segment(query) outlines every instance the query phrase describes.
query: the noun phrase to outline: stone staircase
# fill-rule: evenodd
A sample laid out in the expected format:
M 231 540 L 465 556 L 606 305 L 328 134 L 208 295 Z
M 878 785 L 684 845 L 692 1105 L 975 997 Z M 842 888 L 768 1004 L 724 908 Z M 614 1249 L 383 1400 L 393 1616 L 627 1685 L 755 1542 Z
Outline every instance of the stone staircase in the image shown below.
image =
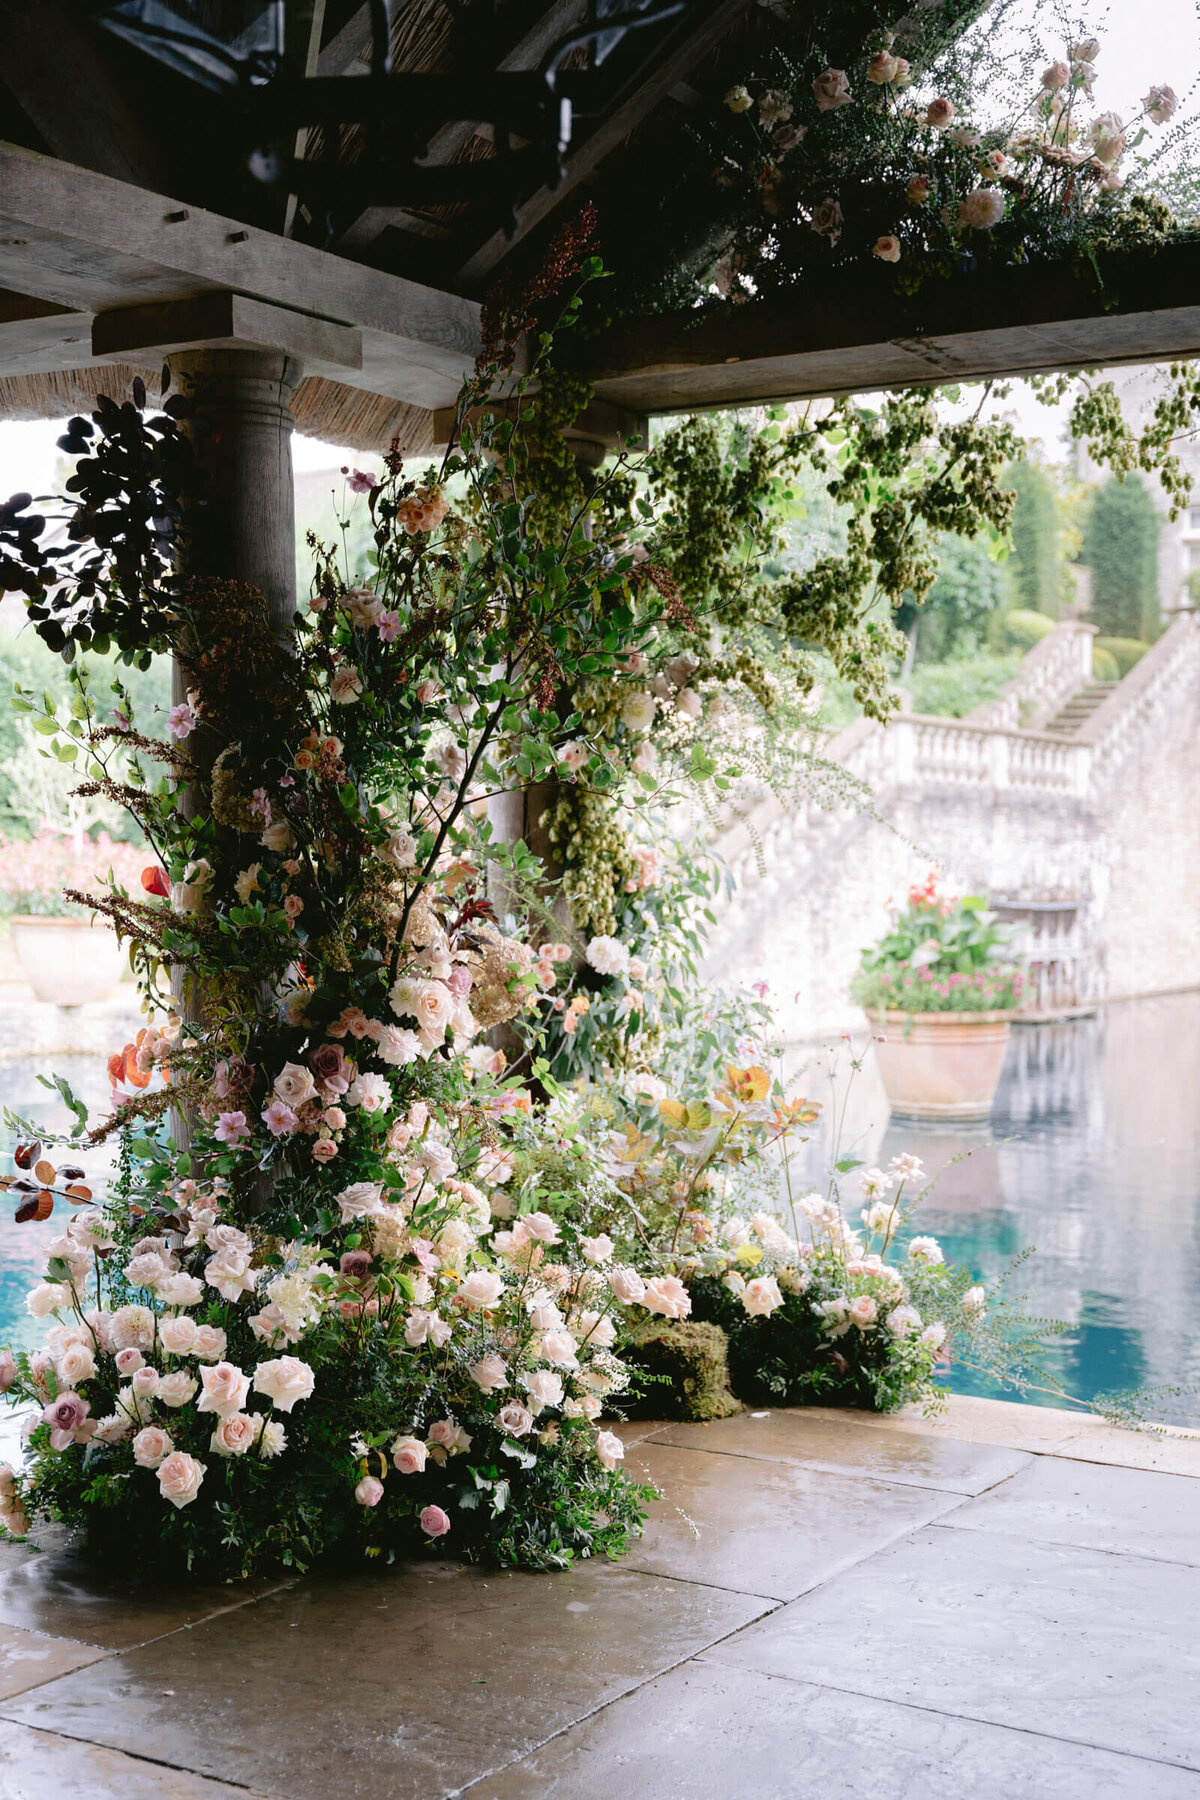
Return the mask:
M 1075 735 L 1085 726 L 1095 712 L 1115 690 L 1119 684 L 1114 681 L 1091 681 L 1076 692 L 1061 709 L 1045 722 L 1042 729 L 1048 732 Z
M 794 1040 L 853 1027 L 858 1020 L 845 995 L 861 946 L 877 938 L 889 903 L 939 859 L 951 891 L 991 893 L 1022 931 L 1031 1016 L 1068 1013 L 1111 993 L 1152 992 L 1200 981 L 1200 925 L 1191 873 L 1200 865 L 1200 828 L 1184 772 L 1200 725 L 1200 616 L 1185 613 L 1119 682 L 1096 682 L 1090 673 L 1094 626 L 1065 620 L 1029 653 L 1001 696 L 962 719 L 900 714 L 885 728 L 861 719 L 820 746 L 823 755 L 863 783 L 873 798 L 867 811 L 849 801 L 826 810 L 814 802 L 784 805 L 767 792 L 741 799 L 710 840 L 733 879 L 713 905 L 716 918 L 701 967 L 706 978 L 726 988 L 769 979 L 782 1033 Z M 1153 967 L 1109 977 L 1114 951 L 1138 936 L 1163 950 Z M 1152 829 L 1156 808 L 1177 812 Z

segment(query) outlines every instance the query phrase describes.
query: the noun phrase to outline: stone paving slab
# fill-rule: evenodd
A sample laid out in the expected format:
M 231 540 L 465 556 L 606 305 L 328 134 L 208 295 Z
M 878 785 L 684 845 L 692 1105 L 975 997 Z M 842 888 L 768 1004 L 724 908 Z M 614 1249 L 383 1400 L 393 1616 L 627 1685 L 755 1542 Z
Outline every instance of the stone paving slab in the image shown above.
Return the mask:
M 262 1800 L 243 1785 L 235 1787 L 55 1734 L 0 1722 L 0 1795 L 3 1800 L 55 1800 L 70 1793 L 82 1800 Z
M 65 1674 L 106 1654 L 103 1649 L 0 1624 L 0 1699 L 8 1698 Z M 0 1782 L 0 1798 L 8 1800 L 4 1788 Z
M 858 1800 L 865 1795 L 881 1800 L 1200 1800 L 1200 1776 L 1176 1767 L 1049 1738 L 705 1662 L 690 1662 L 599 1712 L 498 1775 L 484 1778 L 466 1790 L 466 1800 L 612 1800 L 615 1793 L 643 1800 Z
M 1185 1477 L 1053 1457 L 1038 1458 L 1000 1486 L 946 1515 L 943 1524 L 959 1529 L 1001 1532 L 1040 1542 L 1060 1544 L 1200 1566 L 1200 1486 Z
M 856 1421 L 813 1417 L 805 1408 L 748 1412 L 708 1424 L 672 1424 L 655 1432 L 653 1442 L 802 1465 L 823 1472 L 876 1478 L 892 1484 L 913 1486 L 975 1496 L 1015 1473 L 1031 1460 L 1026 1452 L 989 1444 L 974 1444 L 940 1436 L 862 1431 Z
M 425 1564 L 336 1581 L 312 1579 L 50 1683 L 0 1707 L 6 1718 L 250 1788 L 279 1800 L 434 1800 L 513 1760 L 598 1707 L 711 1645 L 764 1612 L 759 1599 L 599 1564 L 560 1574 L 491 1573 Z
M 934 1527 L 916 1533 L 707 1653 L 706 1660 L 851 1691 L 1200 1770 L 1200 1631 L 1200 1570 L 1020 1539 L 998 1533 Z
M 637 1445 L 625 1460 L 630 1471 L 644 1470 L 665 1494 L 664 1502 L 652 1508 L 643 1538 L 634 1544 L 624 1566 L 674 1578 L 787 1601 L 960 1503 L 961 1496 L 834 1475 L 794 1466 L 645 1441 Z
M 93 1563 L 64 1547 L 61 1534 L 47 1533 L 45 1550 L 14 1544 L 0 1545 L 0 1624 L 107 1649 L 125 1649 L 247 1603 L 286 1584 L 278 1579 L 226 1585 L 164 1584 L 140 1580 L 134 1567 L 101 1573 Z
M 1155 1427 L 1139 1431 L 1110 1426 L 1096 1416 L 1082 1412 L 950 1394 L 945 1413 L 929 1418 L 915 1405 L 884 1415 L 853 1409 L 807 1408 L 814 1418 L 850 1422 L 870 1429 L 927 1438 L 955 1438 L 964 1441 L 1002 1445 L 1029 1452 L 1200 1477 L 1200 1432 L 1179 1427 Z

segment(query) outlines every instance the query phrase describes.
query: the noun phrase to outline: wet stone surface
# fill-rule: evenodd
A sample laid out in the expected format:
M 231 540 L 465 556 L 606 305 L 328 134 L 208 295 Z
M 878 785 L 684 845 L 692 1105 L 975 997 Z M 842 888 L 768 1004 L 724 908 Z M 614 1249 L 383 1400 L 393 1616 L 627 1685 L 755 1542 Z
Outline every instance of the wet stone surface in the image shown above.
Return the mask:
M 897 1432 L 865 1432 L 854 1422 L 815 1416 L 799 1409 L 745 1413 L 709 1424 L 676 1424 L 656 1431 L 653 1442 L 797 1464 L 819 1471 L 869 1477 L 888 1482 L 968 1495 L 977 1495 L 1021 1469 L 1030 1458 L 1020 1452 L 999 1445 L 975 1444 L 929 1435 L 907 1435 Z

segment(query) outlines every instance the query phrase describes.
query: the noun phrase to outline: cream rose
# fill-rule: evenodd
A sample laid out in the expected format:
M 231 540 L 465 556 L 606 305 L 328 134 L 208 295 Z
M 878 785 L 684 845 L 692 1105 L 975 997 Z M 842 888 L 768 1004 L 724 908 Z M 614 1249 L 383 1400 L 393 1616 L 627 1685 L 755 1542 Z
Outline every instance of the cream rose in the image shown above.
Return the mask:
M 746 1312 L 753 1316 L 768 1316 L 782 1304 L 783 1298 L 777 1282 L 774 1277 L 767 1276 L 753 1279 L 746 1283 L 741 1296 L 743 1306 Z
M 472 1308 L 487 1308 L 495 1305 L 503 1294 L 504 1284 L 502 1276 L 492 1270 L 478 1269 L 468 1274 L 459 1286 L 456 1297 Z
M 284 1065 L 275 1079 L 273 1090 L 276 1097 L 294 1110 L 316 1096 L 316 1086 L 310 1071 L 302 1065 L 289 1062 Z
M 96 1371 L 95 1355 L 88 1346 L 77 1342 L 67 1346 L 58 1358 L 57 1367 L 60 1383 L 73 1389 L 79 1382 L 93 1378 Z
M 177 1370 L 161 1377 L 155 1398 L 161 1404 L 174 1408 L 182 1407 L 190 1401 L 198 1389 L 198 1382 L 184 1370 Z
M 183 1451 L 173 1451 L 158 1468 L 159 1485 L 163 1497 L 179 1509 L 195 1501 L 206 1472 L 207 1466 Z
M 196 1343 L 198 1327 L 192 1318 L 185 1314 L 161 1319 L 159 1326 L 159 1341 L 162 1349 L 167 1355 L 184 1356 L 193 1352 Z
M 596 1437 L 595 1446 L 598 1457 L 606 1469 L 613 1470 L 624 1459 L 625 1447 L 621 1439 L 612 1431 L 599 1431 Z
M 547 1407 L 557 1407 L 561 1405 L 564 1393 L 562 1377 L 550 1370 L 540 1369 L 521 1377 L 521 1383 L 531 1400 L 536 1403 L 534 1411 L 539 1411 Z
M 528 1434 L 534 1424 L 534 1414 L 520 1402 L 512 1401 L 501 1408 L 497 1415 L 497 1423 L 507 1434 L 518 1438 Z

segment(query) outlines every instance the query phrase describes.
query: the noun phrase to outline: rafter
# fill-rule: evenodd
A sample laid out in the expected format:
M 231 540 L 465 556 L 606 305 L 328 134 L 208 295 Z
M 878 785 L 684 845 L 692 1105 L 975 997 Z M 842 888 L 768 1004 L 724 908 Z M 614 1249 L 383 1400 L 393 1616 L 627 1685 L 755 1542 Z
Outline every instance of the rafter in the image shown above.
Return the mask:
M 503 231 L 494 232 L 461 266 L 456 280 L 469 290 L 484 282 L 513 246 L 560 207 L 598 167 L 694 69 L 753 4 L 755 0 L 714 0 L 701 23 L 695 26 L 658 65 L 653 72 L 613 114 L 607 118 L 568 156 L 564 178 L 556 187 L 543 186 L 518 208 L 516 231 L 510 239 Z

